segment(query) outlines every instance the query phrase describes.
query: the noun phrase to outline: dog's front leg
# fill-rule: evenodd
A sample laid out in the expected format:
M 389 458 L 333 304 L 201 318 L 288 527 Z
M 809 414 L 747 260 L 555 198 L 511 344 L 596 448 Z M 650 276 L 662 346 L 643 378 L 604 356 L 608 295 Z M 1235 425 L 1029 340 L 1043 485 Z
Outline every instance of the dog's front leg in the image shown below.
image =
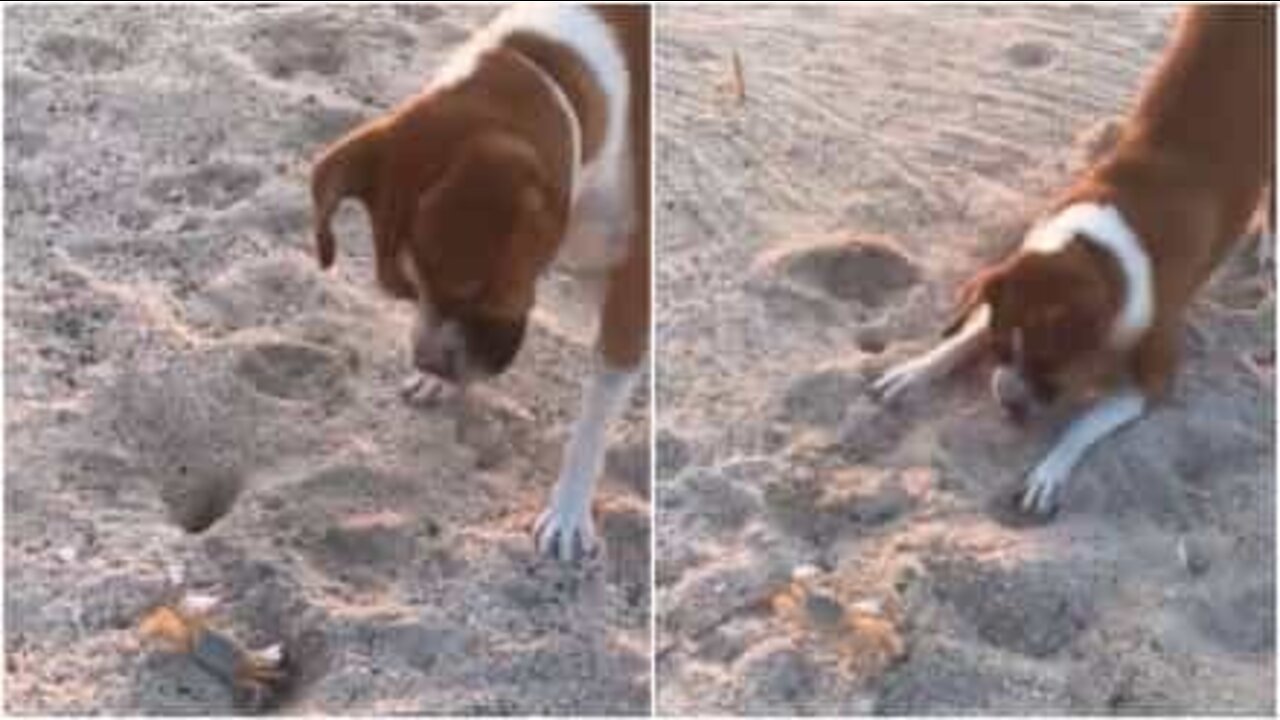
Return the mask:
M 978 353 L 986 343 L 989 334 L 990 318 L 990 307 L 984 303 L 974 311 L 959 330 L 926 353 L 893 366 L 874 382 L 871 390 L 885 402 L 891 402 L 913 388 L 925 385 L 951 372 L 958 366 Z
M 1137 388 L 1128 388 L 1105 397 L 1072 422 L 1050 451 L 1028 474 L 1020 505 L 1024 511 L 1045 515 L 1053 511 L 1055 497 L 1089 449 L 1106 437 L 1141 417 L 1147 406 L 1146 397 Z
M 611 271 L 601 316 L 598 359 L 592 376 L 586 385 L 580 414 L 573 427 L 566 447 L 559 477 L 546 509 L 538 519 L 534 529 L 535 541 L 540 551 L 570 562 L 591 554 L 596 550 L 591 506 L 596 480 L 601 471 L 606 450 L 609 425 L 623 412 L 646 353 L 649 321 L 649 261 L 647 225 L 632 237 L 631 255 L 620 266 Z
M 637 374 L 635 370 L 611 368 L 605 361 L 597 361 L 597 367 L 585 387 L 581 410 L 573 426 L 565 451 L 559 476 L 547 506 L 535 524 L 535 538 L 539 551 L 569 562 L 588 557 L 595 552 L 596 544 L 591 508 L 596 480 L 601 471 L 607 445 L 608 428 L 622 412 L 630 395 Z

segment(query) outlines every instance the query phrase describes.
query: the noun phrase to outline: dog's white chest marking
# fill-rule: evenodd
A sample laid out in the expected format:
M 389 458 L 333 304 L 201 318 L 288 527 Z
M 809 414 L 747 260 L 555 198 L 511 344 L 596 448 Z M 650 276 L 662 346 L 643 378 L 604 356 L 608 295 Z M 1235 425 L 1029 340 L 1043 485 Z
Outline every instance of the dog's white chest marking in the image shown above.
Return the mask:
M 454 54 L 431 83 L 433 87 L 446 86 L 466 79 L 472 74 L 477 58 L 485 51 L 499 45 L 506 36 L 517 31 L 536 33 L 571 48 L 593 73 L 605 96 L 607 117 L 601 146 L 589 163 L 575 169 L 570 219 L 557 262 L 573 270 L 592 271 L 607 269 L 625 258 L 636 222 L 629 121 L 630 75 L 622 48 L 609 25 L 592 9 L 578 5 L 551 3 L 520 3 L 503 12 Z M 575 124 L 578 120 L 569 105 L 567 114 Z M 562 90 L 557 87 L 552 90 L 567 104 Z M 555 84 L 554 79 L 544 73 L 544 80 Z M 581 131 L 574 127 L 580 147 Z
M 1024 240 L 1023 250 L 1037 253 L 1054 253 L 1063 249 L 1079 235 L 1114 256 L 1124 276 L 1125 286 L 1122 307 L 1112 325 L 1110 343 L 1113 349 L 1129 349 L 1149 329 L 1153 320 L 1155 303 L 1151 261 L 1137 236 L 1115 206 L 1090 203 L 1081 203 L 1068 206 L 1031 230 Z

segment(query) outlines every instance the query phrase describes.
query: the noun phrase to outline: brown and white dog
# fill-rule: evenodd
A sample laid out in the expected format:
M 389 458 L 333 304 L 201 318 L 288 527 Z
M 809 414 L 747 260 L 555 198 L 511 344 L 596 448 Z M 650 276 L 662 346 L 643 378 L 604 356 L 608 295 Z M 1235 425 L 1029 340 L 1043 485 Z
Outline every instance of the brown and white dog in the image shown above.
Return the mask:
M 887 401 L 941 376 L 985 348 L 992 348 L 999 363 L 991 380 L 994 397 L 1015 417 L 1061 396 L 1079 400 L 1096 391 L 1102 396 L 1073 422 L 1028 477 L 1021 498 L 1022 510 L 1046 515 L 1054 509 L 1057 494 L 1090 447 L 1139 417 L 1168 390 L 1175 371 L 1184 315 L 1193 296 L 1244 233 L 1274 170 L 1275 8 L 1267 6 L 1197 6 L 1182 11 L 1173 40 L 1137 100 L 1117 144 L 1051 205 L 1016 252 L 973 277 L 962 289 L 960 312 L 940 346 L 892 368 L 872 388 Z
M 327 149 L 313 166 L 312 183 L 319 261 L 328 268 L 336 255 L 330 220 L 342 200 L 351 196 L 364 204 L 371 222 L 378 283 L 393 296 L 415 302 L 420 312 L 411 345 L 417 374 L 406 387 L 411 396 L 431 397 L 446 383 L 459 387 L 504 372 L 521 348 L 539 277 L 555 262 L 605 279 L 597 346 L 599 357 L 566 447 L 557 484 L 534 529 L 539 550 L 568 561 L 586 556 L 596 547 L 590 505 L 604 456 L 608 424 L 623 410 L 647 350 L 650 300 L 650 133 L 649 124 L 650 12 L 647 7 L 520 4 L 503 12 L 458 50 L 424 91 L 386 115 L 360 126 Z

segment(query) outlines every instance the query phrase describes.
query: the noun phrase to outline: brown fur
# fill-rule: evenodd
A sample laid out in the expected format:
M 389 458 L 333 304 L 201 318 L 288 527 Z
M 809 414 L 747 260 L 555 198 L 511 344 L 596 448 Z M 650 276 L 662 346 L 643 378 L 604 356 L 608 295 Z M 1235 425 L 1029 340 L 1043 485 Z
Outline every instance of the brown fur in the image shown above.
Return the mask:
M 962 291 L 962 310 L 967 312 L 984 300 L 992 304 L 992 339 L 998 353 L 1006 352 L 1012 328 L 1023 329 L 1032 380 L 1079 392 L 1128 371 L 1150 398 L 1166 392 L 1177 365 L 1177 348 L 1183 314 L 1192 297 L 1246 230 L 1274 168 L 1274 8 L 1266 6 L 1195 6 L 1182 12 L 1174 38 L 1140 95 L 1117 144 L 1051 205 L 1051 213 L 1081 201 L 1116 205 L 1139 238 L 1152 262 L 1156 313 L 1151 327 L 1129 354 L 1117 354 L 1106 347 L 1106 335 L 1121 303 L 1122 275 L 1113 258 L 1086 243 L 1072 243 L 1065 251 L 1046 256 L 1019 251 L 998 265 L 981 271 Z
M 582 163 L 590 162 L 597 154 L 603 142 L 607 120 L 607 103 L 604 93 L 591 75 L 591 71 L 579 56 L 569 48 L 555 41 L 536 34 L 525 32 L 516 32 L 507 38 L 504 45 L 522 53 L 551 75 L 566 94 L 576 114 L 582 133 Z
M 318 256 L 323 268 L 332 264 L 336 251 L 330 220 L 341 200 L 351 196 L 363 203 L 371 222 L 379 284 L 397 298 L 416 299 L 421 288 L 400 264 L 406 252 L 433 306 L 482 325 L 522 323 L 533 305 L 537 277 L 552 262 L 565 234 L 570 212 L 572 137 L 556 98 L 527 63 L 532 60 L 561 83 L 579 118 L 587 155 L 598 150 L 605 120 L 603 95 L 581 62 L 566 47 L 518 32 L 479 59 L 475 73 L 464 82 L 414 97 L 387 115 L 360 126 L 325 151 L 313 166 L 312 183 Z M 649 9 L 644 6 L 611 6 L 597 10 L 620 36 L 632 74 L 632 126 L 638 221 L 628 258 L 611 272 L 602 318 L 601 349 L 612 364 L 630 368 L 639 362 L 647 342 L 649 294 Z
M 605 360 L 613 367 L 628 368 L 639 365 L 647 349 L 651 302 L 650 275 L 651 158 L 650 127 L 651 10 L 646 5 L 609 5 L 596 8 L 607 23 L 614 27 L 622 43 L 632 77 L 631 98 L 631 144 L 634 154 L 633 169 L 637 219 L 630 243 L 631 251 L 627 259 L 611 272 L 601 319 L 599 347 Z
M 361 126 L 328 149 L 315 164 L 312 177 L 313 197 L 317 210 L 317 240 L 321 265 L 331 264 L 336 251 L 328 220 L 340 200 L 353 196 L 364 204 L 370 218 L 380 284 L 396 297 L 416 297 L 417 289 L 398 263 L 401 252 L 408 249 L 435 302 L 451 302 L 447 289 L 458 281 L 473 281 L 503 263 L 536 264 L 524 247 L 512 242 L 518 224 L 538 225 L 523 212 L 532 208 L 554 232 L 538 244 L 538 259 L 549 263 L 565 226 L 568 214 L 570 139 L 553 96 L 540 82 L 530 81 L 532 71 L 500 49 L 483 56 L 471 81 L 414 98 L 388 115 Z M 520 199 L 530 192 L 537 199 L 521 203 Z

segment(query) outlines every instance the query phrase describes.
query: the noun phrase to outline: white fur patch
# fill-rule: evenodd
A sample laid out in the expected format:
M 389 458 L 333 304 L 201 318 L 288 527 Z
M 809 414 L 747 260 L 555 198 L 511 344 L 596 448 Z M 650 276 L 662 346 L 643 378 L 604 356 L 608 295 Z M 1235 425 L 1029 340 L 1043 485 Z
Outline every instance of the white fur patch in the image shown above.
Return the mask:
M 1090 202 L 1070 205 L 1033 228 L 1024 239 L 1023 250 L 1037 253 L 1053 253 L 1062 250 L 1078 235 L 1086 237 L 1091 242 L 1109 252 L 1117 260 L 1125 279 L 1125 296 L 1121 309 L 1112 326 L 1110 342 L 1114 349 L 1125 349 L 1132 346 L 1150 327 L 1154 314 L 1154 293 L 1151 261 L 1139 239 L 1116 207 Z
M 548 3 L 520 3 L 509 8 L 476 34 L 450 58 L 431 83 L 431 87 L 443 87 L 465 80 L 474 70 L 477 57 L 499 44 L 507 35 L 519 31 L 537 33 L 573 49 L 593 73 L 606 98 L 607 116 L 604 136 L 598 154 L 575 174 L 572 217 L 558 260 L 574 269 L 593 270 L 615 264 L 625 253 L 636 222 L 629 127 L 630 75 L 623 52 L 609 25 L 592 9 L 579 5 Z M 559 97 L 568 102 L 561 89 Z

